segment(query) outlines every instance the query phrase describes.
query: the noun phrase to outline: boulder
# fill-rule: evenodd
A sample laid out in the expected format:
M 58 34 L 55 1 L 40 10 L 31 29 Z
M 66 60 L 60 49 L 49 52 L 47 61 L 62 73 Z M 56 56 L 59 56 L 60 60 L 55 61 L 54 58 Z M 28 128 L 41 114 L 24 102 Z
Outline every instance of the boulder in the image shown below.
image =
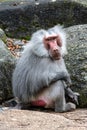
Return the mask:
M 0 27 L 2 27 L 7 35 L 10 37 L 20 38 L 24 38 L 29 39 L 31 34 L 35 31 L 41 28 L 48 28 L 53 26 L 56 24 L 61 24 L 65 26 L 63 27 L 66 27 L 78 24 L 86 24 L 87 22 L 87 1 L 83 0 L 46 0 L 37 0 L 37 2 L 34 1 L 36 0 L 24 0 L 26 1 L 18 0 L 11 0 L 13 1 L 7 0 L 10 2 L 1 2 L 0 7 Z
M 80 93 L 79 102 L 79 107 L 87 107 L 87 24 L 83 25 L 72 26 L 70 27 L 65 29 L 65 30 L 67 33 L 67 41 L 68 55 L 65 56 L 65 61 L 70 74 L 71 74 L 71 77 L 73 85 L 72 89 L 75 91 L 79 92 Z
M 11 81 L 12 79 L 12 72 L 15 65 L 15 59 L 7 48 L 3 41 L 1 39 L 0 42 L 0 104 L 3 100 L 4 101 L 12 97 L 13 96 L 12 93 Z

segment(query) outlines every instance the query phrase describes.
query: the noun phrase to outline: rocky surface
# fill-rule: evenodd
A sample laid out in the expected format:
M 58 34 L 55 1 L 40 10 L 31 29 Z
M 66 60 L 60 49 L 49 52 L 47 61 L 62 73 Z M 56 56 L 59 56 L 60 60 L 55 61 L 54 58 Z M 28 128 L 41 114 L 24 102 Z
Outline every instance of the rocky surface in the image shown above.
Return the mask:
M 0 130 L 25 130 L 23 129 L 30 130 L 86 130 L 87 128 L 87 110 L 81 109 L 82 110 L 77 110 L 72 112 L 62 113 L 47 112 L 31 111 L 11 110 L 7 110 L 0 112 Z
M 6 34 L 11 37 L 22 38 L 24 38 L 29 39 L 32 33 L 37 30 L 41 28 L 46 28 L 54 26 L 56 24 L 61 24 L 65 26 L 70 26 L 78 24 L 86 24 L 87 22 L 87 2 L 84 0 L 49 0 L 43 1 L 45 0 L 39 0 L 39 2 L 35 2 L 35 0 L 12 0 L 14 1 L 8 0 L 8 2 L 1 2 L 0 7 L 0 27 L 3 28 Z

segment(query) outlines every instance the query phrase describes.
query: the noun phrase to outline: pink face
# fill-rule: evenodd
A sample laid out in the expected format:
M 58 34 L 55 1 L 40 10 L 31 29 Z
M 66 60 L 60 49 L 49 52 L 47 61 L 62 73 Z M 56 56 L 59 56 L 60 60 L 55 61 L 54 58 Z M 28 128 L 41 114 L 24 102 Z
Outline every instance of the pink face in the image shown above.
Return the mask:
M 60 38 L 57 34 L 57 36 L 50 36 L 46 38 L 45 36 L 44 39 L 44 44 L 46 48 L 46 49 L 50 51 L 53 58 L 53 59 L 58 60 L 61 58 L 61 54 L 60 50 L 62 50 L 60 48 L 62 47 L 62 43 Z

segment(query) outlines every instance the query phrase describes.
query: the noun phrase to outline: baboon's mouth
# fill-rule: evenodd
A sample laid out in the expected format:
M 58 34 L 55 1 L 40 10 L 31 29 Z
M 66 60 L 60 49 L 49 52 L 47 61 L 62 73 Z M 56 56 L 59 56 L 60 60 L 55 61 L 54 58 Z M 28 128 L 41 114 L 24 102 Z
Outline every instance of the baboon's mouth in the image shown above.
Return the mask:
M 55 51 L 52 53 L 53 59 L 58 60 L 61 58 L 61 54 L 57 51 Z

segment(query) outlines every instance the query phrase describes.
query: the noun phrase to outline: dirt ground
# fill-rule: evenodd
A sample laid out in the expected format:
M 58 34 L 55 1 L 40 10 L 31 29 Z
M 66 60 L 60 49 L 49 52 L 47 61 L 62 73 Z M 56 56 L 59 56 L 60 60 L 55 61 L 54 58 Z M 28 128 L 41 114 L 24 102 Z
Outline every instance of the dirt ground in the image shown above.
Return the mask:
M 87 110 L 85 109 L 78 109 L 72 112 L 62 113 L 57 113 L 50 111 L 52 112 L 48 111 L 49 112 L 44 111 L 40 111 L 24 110 L 16 110 L 10 109 L 12 110 L 5 110 L 0 111 L 0 130 L 87 130 Z

